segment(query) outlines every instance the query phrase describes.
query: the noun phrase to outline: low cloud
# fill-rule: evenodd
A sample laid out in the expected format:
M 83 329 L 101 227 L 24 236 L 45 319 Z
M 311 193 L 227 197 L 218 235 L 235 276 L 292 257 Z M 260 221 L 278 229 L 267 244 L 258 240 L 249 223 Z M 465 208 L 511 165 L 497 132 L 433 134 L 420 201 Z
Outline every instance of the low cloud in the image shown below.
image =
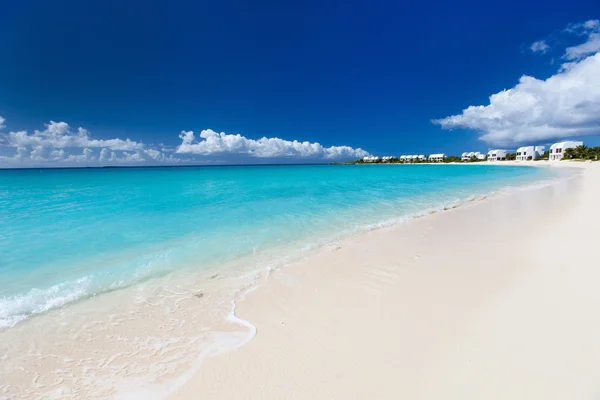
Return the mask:
M 568 48 L 565 53 L 565 58 L 573 61 L 563 64 L 557 73 L 546 80 L 542 80 L 529 76 L 522 76 L 517 85 L 510 89 L 491 95 L 489 105 L 468 106 L 462 113 L 431 121 L 445 129 L 469 129 L 477 131 L 481 140 L 496 145 L 507 145 L 539 140 L 544 140 L 593 135 L 600 135 L 600 53 L 598 48 L 593 55 L 581 56 L 591 51 L 586 47 L 593 38 L 592 30 L 599 27 L 598 21 L 593 20 L 567 28 L 586 37 L 586 42 L 581 45 Z
M 369 153 L 359 148 L 354 148 L 347 146 L 338 146 L 324 147 L 318 143 L 291 141 L 278 138 L 263 138 L 256 140 L 247 138 L 239 134 L 218 133 L 212 130 L 208 129 L 200 132 L 198 139 L 192 131 L 182 131 L 179 136 L 182 142 L 176 149 L 177 154 L 215 155 L 231 154 L 262 158 L 300 158 L 323 159 L 355 159 L 369 155 Z
M 142 143 L 126 139 L 94 139 L 87 130 L 81 127 L 74 130 L 65 122 L 51 122 L 45 125 L 45 130 L 36 130 L 32 133 L 25 131 L 13 131 L 6 133 L 0 133 L 0 167 L 90 166 L 113 165 L 126 165 L 144 163 L 163 163 L 167 162 L 176 163 L 178 159 L 157 150 L 149 148 Z M 4 128 L 5 119 L 0 116 L 0 129 Z
M 318 143 L 291 141 L 275 138 L 249 139 L 240 135 L 231 135 L 210 130 L 203 130 L 197 139 L 192 131 L 182 131 L 179 137 L 181 141 L 178 147 L 170 147 L 163 144 L 152 146 L 128 139 L 113 138 L 109 139 L 99 139 L 92 137 L 89 131 L 83 128 L 72 129 L 67 123 L 50 121 L 43 130 L 0 132 L 0 168 L 29 167 L 102 166 L 181 164 L 221 164 L 245 162 L 260 159 L 338 160 L 355 159 L 370 155 L 366 151 L 346 146 L 338 146 L 324 147 Z M 4 129 L 5 118 L 0 117 L 0 130 Z M 219 160 L 214 156 L 222 156 Z

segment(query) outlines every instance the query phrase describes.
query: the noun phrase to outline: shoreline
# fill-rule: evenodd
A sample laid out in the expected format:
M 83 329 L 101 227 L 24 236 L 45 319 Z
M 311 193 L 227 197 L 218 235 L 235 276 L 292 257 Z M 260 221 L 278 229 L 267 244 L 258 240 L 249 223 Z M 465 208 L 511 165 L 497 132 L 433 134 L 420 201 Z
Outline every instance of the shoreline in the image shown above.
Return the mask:
M 570 182 L 562 182 L 557 185 L 583 186 L 570 195 L 556 194 L 552 204 L 541 207 L 530 202 L 540 200 L 540 194 L 551 192 L 557 187 L 547 187 L 503 197 L 497 196 L 422 218 L 416 218 L 399 225 L 377 229 L 340 242 L 338 246 L 320 250 L 296 264 L 274 271 L 243 298 L 236 299 L 236 315 L 256 326 L 259 333 L 244 347 L 206 360 L 201 371 L 169 399 L 194 399 L 194 394 L 203 393 L 209 398 L 394 398 L 405 395 L 414 398 L 449 398 L 442 393 L 454 394 L 459 398 L 476 398 L 484 392 L 486 398 L 507 398 L 485 391 L 470 392 L 469 385 L 456 387 L 444 376 L 452 369 L 442 369 L 441 382 L 425 375 L 427 368 L 416 368 L 421 372 L 405 382 L 406 388 L 393 383 L 389 370 L 406 373 L 422 363 L 408 346 L 398 346 L 393 340 L 373 341 L 370 332 L 381 330 L 399 335 L 407 328 L 402 323 L 388 324 L 380 309 L 390 312 L 406 312 L 404 323 L 419 323 L 419 316 L 404 307 L 375 303 L 368 296 L 416 301 L 407 294 L 399 295 L 395 289 L 406 289 L 411 296 L 420 297 L 414 288 L 410 288 L 410 279 L 426 292 L 435 296 L 427 286 L 430 280 L 438 281 L 435 275 L 422 276 L 409 267 L 420 264 L 431 270 L 433 261 L 427 252 L 440 247 L 455 250 L 465 238 L 459 233 L 446 244 L 433 241 L 425 246 L 418 240 L 432 235 L 431 230 L 443 229 L 448 232 L 448 220 L 473 226 L 475 217 L 493 211 L 502 223 L 505 218 L 515 223 L 515 218 L 501 215 L 515 209 L 515 202 L 529 204 L 529 213 L 534 213 L 536 217 L 519 215 L 528 224 L 540 227 L 528 229 L 535 241 L 544 236 L 543 228 L 546 223 L 541 208 L 549 213 L 572 201 L 576 211 L 584 200 L 576 198 L 595 190 L 588 175 L 600 176 L 600 168 L 582 162 L 583 176 Z M 525 248 L 522 235 L 510 235 L 511 230 L 505 226 L 501 232 L 479 235 L 500 239 L 503 247 Z M 464 267 L 464 255 L 446 261 L 448 269 L 456 267 L 464 279 L 475 273 L 476 280 L 493 286 L 483 274 Z M 410 338 L 417 347 L 443 347 L 445 339 L 422 339 L 419 335 L 429 335 L 428 330 L 414 329 Z M 365 369 L 349 360 L 340 364 L 338 359 L 358 351 L 370 367 Z M 364 288 L 366 282 L 346 275 L 369 276 L 375 272 L 379 272 L 377 289 Z M 421 245 L 423 253 L 397 261 L 394 256 L 403 254 L 402 249 L 418 249 Z M 513 265 L 509 276 L 490 270 L 492 277 L 509 281 L 520 273 Z M 490 250 L 488 243 L 478 243 L 482 247 L 474 251 L 473 265 L 486 259 L 476 256 Z M 455 310 L 451 307 L 444 310 L 451 313 L 474 307 L 462 298 Z M 436 372 L 440 368 L 434 354 L 424 358 Z M 350 293 L 362 299 L 349 301 L 353 306 L 350 311 L 342 305 Z M 384 353 L 391 353 L 410 359 L 403 362 L 390 360 Z M 561 398 L 550 384 L 545 398 Z M 426 392 L 437 383 L 446 385 L 446 391 Z M 440 287 L 447 301 L 457 301 L 456 296 Z M 528 387 L 521 382 L 520 389 L 533 393 L 541 387 Z M 401 269 L 407 281 L 396 279 L 397 268 Z M 369 369 L 373 369 L 389 379 L 381 380 Z M 497 388 L 498 382 L 491 378 L 489 390 Z M 540 260 L 531 261 L 530 269 L 538 268 Z M 530 398 L 509 392 L 513 398 Z M 451 325 L 447 318 L 435 315 L 445 323 Z M 408 242 L 400 245 L 394 239 L 400 238 Z M 428 386 L 409 383 L 429 381 Z M 428 302 L 427 309 L 441 306 Z M 416 231 L 420 236 L 416 239 L 409 234 Z M 361 328 L 366 320 L 371 329 Z M 508 265 L 515 258 L 508 253 Z M 340 289 L 338 279 L 347 286 Z M 381 318 L 372 318 L 368 314 L 378 314 Z M 446 334 L 454 336 L 453 328 Z M 473 288 L 461 287 L 468 292 Z M 434 268 L 431 272 L 442 273 Z
M 246 270 L 244 283 L 230 281 L 230 284 L 242 288 L 236 290 L 236 295 L 230 300 L 222 287 L 207 285 L 206 279 L 213 279 L 207 275 L 204 280 L 195 275 L 196 283 L 189 285 L 176 302 L 178 308 L 172 317 L 184 321 L 195 313 L 194 320 L 179 327 L 164 329 L 165 322 L 152 314 L 135 314 L 134 319 L 123 317 L 130 313 L 126 307 L 119 312 L 123 316 L 113 320 L 126 325 L 119 327 L 120 331 L 106 331 L 116 338 L 121 333 L 132 338 L 141 326 L 145 335 L 152 335 L 157 339 L 156 344 L 150 343 L 141 345 L 128 343 L 117 346 L 123 355 L 147 352 L 149 357 L 154 358 L 152 347 L 162 342 L 167 343 L 177 338 L 182 339 L 189 331 L 200 330 L 202 345 L 188 354 L 186 358 L 175 367 L 177 379 L 172 382 L 166 382 L 148 386 L 145 390 L 131 390 L 129 386 L 105 391 L 100 387 L 80 388 L 84 392 L 70 393 L 61 392 L 59 398 L 67 398 L 67 395 L 100 398 L 116 396 L 116 398 L 167 398 L 170 392 L 178 393 L 197 380 L 197 376 L 204 373 L 206 363 L 215 358 L 226 357 L 232 352 L 241 351 L 255 339 L 256 327 L 252 320 L 237 312 L 238 306 L 269 282 L 271 276 L 303 263 L 320 253 L 339 250 L 348 241 L 358 240 L 375 232 L 397 229 L 399 225 L 410 224 L 417 220 L 425 220 L 439 214 L 443 211 L 465 209 L 503 196 L 496 192 L 479 198 L 465 199 L 458 204 L 450 204 L 440 209 L 424 211 L 419 214 L 371 225 L 359 231 L 347 234 L 340 238 L 300 252 L 299 257 L 288 260 L 284 267 L 278 267 L 274 269 L 260 268 L 255 271 Z M 78 341 L 77 349 L 83 359 L 91 352 L 97 352 L 89 341 L 95 324 L 101 323 L 100 312 L 102 301 L 109 297 L 100 295 L 70 305 L 64 309 L 51 311 L 51 315 L 41 315 L 41 319 L 60 317 L 64 322 L 77 315 L 92 312 L 83 335 L 75 332 L 74 340 L 89 338 L 85 342 Z M 49 372 L 38 371 L 28 375 L 34 377 L 34 386 L 41 388 L 55 385 L 60 381 Z M 162 300 L 174 294 L 165 288 L 159 296 L 141 298 L 151 307 L 155 307 L 162 303 L 167 306 Z M 112 300 L 126 303 L 132 288 L 108 294 Z M 105 363 L 115 365 L 114 375 L 123 374 L 129 367 L 125 364 L 119 365 L 110 358 L 106 358 Z M 170 289 L 181 287 L 181 282 L 170 281 L 168 285 Z M 23 323 L 34 326 L 42 324 L 35 318 Z M 22 364 L 26 367 L 35 365 L 35 360 L 24 360 Z M 203 297 L 208 303 L 198 307 L 198 301 L 195 297 Z M 10 334 L 6 334 L 5 338 L 16 336 L 26 324 Z M 102 380 L 112 379 L 110 375 L 98 378 Z M 531 188 L 527 184 L 523 186 L 534 191 L 540 188 Z M 151 363 L 161 363 L 160 357 Z M 220 310 L 215 315 L 211 308 Z M 154 373 L 161 374 L 159 366 Z M 515 186 L 511 189 L 520 189 L 522 186 Z M 0 385 L 0 395 L 4 388 Z M 204 319 L 210 314 L 209 321 Z M 87 307 L 91 300 L 91 309 Z M 194 345 L 194 339 L 189 344 Z M 501 163 L 507 166 L 511 164 Z

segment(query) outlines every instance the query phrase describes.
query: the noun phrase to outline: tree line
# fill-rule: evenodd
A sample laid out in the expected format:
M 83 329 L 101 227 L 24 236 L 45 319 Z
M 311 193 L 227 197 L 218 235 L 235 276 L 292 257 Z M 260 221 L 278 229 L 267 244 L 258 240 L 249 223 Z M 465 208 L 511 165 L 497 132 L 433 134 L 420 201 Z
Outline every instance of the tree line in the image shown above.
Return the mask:
M 571 159 L 590 160 L 594 160 L 596 161 L 600 159 L 600 146 L 590 147 L 583 145 L 573 148 L 569 148 L 564 150 L 563 155 L 563 159 Z

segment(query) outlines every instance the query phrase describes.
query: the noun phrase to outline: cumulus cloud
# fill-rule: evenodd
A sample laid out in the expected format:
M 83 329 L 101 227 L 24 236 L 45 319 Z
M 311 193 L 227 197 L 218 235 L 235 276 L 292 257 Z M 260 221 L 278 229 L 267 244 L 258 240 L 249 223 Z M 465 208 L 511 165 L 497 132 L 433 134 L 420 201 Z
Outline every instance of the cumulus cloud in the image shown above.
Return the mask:
M 67 123 L 52 121 L 44 126 L 47 128 L 41 131 L 36 130 L 31 134 L 26 131 L 11 132 L 0 135 L 0 145 L 4 146 L 13 147 L 31 146 L 34 147 L 39 146 L 55 148 L 106 148 L 124 151 L 131 150 L 144 149 L 144 144 L 132 141 L 129 139 L 116 139 L 100 140 L 91 138 L 87 130 L 80 127 L 76 131 L 72 131 Z
M 0 167 L 90 166 L 124 165 L 191 164 L 201 164 L 249 162 L 251 158 L 294 158 L 310 160 L 332 160 L 355 159 L 370 155 L 366 151 L 346 146 L 338 146 L 324 147 L 318 143 L 291 141 L 275 138 L 249 139 L 238 134 L 234 135 L 204 129 L 197 138 L 192 131 L 182 131 L 179 136 L 181 143 L 176 148 L 161 144 L 152 147 L 140 142 L 127 139 L 99 139 L 92 137 L 89 131 L 83 128 L 72 129 L 67 123 L 50 121 L 42 130 L 35 130 L 31 133 L 25 130 L 5 132 L 0 131 Z M 0 130 L 4 128 L 4 118 L 0 117 Z M 224 155 L 223 159 L 214 159 L 214 155 Z
M 546 42 L 545 40 L 540 40 L 535 42 L 530 46 L 530 50 L 534 53 L 539 53 L 543 54 L 547 52 L 550 47 Z
M 600 53 L 597 49 L 595 54 L 563 64 L 557 73 L 546 80 L 542 80 L 529 76 L 522 76 L 517 85 L 510 89 L 491 95 L 488 105 L 471 106 L 463 110 L 461 114 L 454 115 L 431 121 L 448 130 L 459 128 L 477 130 L 481 140 L 498 145 L 509 145 L 528 141 L 552 139 L 591 135 L 600 135 Z M 597 29 L 598 21 L 589 21 L 571 29 Z M 567 53 L 574 57 L 575 52 Z
M 287 158 L 291 157 L 319 159 L 345 159 L 360 158 L 370 154 L 359 148 L 354 148 L 347 146 L 338 146 L 324 147 L 318 143 L 291 141 L 278 138 L 263 138 L 256 140 L 247 138 L 239 134 L 218 133 L 210 129 L 201 131 L 198 140 L 192 131 L 182 131 L 179 136 L 182 142 L 176 149 L 177 154 L 193 154 L 204 155 L 227 154 L 246 155 L 251 157 L 268 158 Z
M 43 130 L 36 130 L 31 133 L 24 131 L 13 131 L 6 133 L 0 133 L 0 153 L 9 153 L 0 156 L 0 167 L 59 166 L 83 165 L 88 166 L 111 165 L 125 165 L 133 163 L 175 163 L 180 161 L 172 155 L 167 155 L 160 151 L 148 147 L 142 143 L 126 139 L 94 139 L 87 130 L 81 127 L 74 130 L 66 123 L 50 121 Z M 0 129 L 4 128 L 5 119 L 0 116 Z

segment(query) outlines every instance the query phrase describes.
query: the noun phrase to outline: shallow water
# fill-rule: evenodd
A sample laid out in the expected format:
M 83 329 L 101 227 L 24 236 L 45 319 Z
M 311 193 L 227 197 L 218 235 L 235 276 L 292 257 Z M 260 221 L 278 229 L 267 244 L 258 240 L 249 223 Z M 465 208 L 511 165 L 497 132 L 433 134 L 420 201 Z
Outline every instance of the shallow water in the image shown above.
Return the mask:
M 507 186 L 549 177 L 551 170 L 521 167 L 507 168 L 492 166 L 319 166 L 266 166 L 110 169 L 28 170 L 0 171 L 0 272 L 3 282 L 0 288 L 0 328 L 9 327 L 28 317 L 85 297 L 126 286 L 182 268 L 202 268 L 292 243 L 305 245 L 339 232 L 351 231 L 366 225 L 459 201 Z
M 320 165 L 316 166 L 271 166 L 0 171 L 0 334 L 4 387 L 0 382 L 0 397 L 18 398 L 161 398 L 199 367 L 203 357 L 240 346 L 255 335 L 253 325 L 234 317 L 234 295 L 252 283 L 263 270 L 293 261 L 312 248 L 353 233 L 449 207 L 499 191 L 554 180 L 561 171 L 546 168 L 444 165 L 387 165 L 339 166 Z

